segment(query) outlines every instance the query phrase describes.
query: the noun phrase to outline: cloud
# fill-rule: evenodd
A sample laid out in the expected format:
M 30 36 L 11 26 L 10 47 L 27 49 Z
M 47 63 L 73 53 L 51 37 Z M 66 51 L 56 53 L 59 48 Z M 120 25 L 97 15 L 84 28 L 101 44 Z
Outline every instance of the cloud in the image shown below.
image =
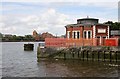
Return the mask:
M 2 2 L 11 2 L 11 3 L 7 4 L 8 5 L 4 8 L 9 9 L 9 8 L 12 9 L 16 9 L 17 8 L 22 9 L 26 9 L 24 7 L 28 8 L 32 8 L 34 6 L 39 6 L 39 2 L 41 4 L 45 4 L 40 7 L 44 6 L 45 7 L 44 5 L 53 6 L 55 5 L 51 5 L 49 4 L 53 4 L 52 3 L 57 5 L 58 4 L 64 4 L 62 5 L 66 4 L 65 5 L 68 3 L 70 5 L 78 4 L 77 5 L 79 4 L 81 6 L 90 6 L 88 5 L 93 6 L 95 6 L 107 8 L 117 8 L 118 6 L 117 7 L 119 0 L 56 0 L 58 1 L 54 0 L 28 0 L 30 1 L 26 0 L 5 0 Z M 13 2 L 16 3 L 17 3 L 17 5 L 13 4 L 15 5 L 12 4 L 11 6 L 12 1 Z M 24 6 L 24 4 L 21 4 L 21 2 L 27 4 L 27 6 Z M 34 5 L 33 3 L 34 1 Z M 20 7 L 22 8 L 19 8 Z
M 52 0 L 47 1 L 49 0 L 38 0 L 40 1 L 34 0 L 29 1 L 31 0 L 28 1 L 28 0 L 21 1 L 23 0 L 19 0 L 11 1 L 13 0 L 9 1 L 5 0 L 0 4 L 2 4 L 2 8 L 0 8 L 0 11 L 4 10 L 5 11 L 12 11 L 10 10 L 14 11 L 15 10 L 19 11 L 20 10 L 25 10 L 23 11 L 27 10 L 28 12 L 28 9 L 31 10 L 36 8 L 36 10 L 39 6 L 39 8 L 43 8 L 47 6 L 50 7 L 54 7 L 59 6 L 59 5 L 64 7 L 64 5 L 70 5 L 75 6 L 75 4 L 81 6 L 89 6 L 100 7 L 112 9 L 113 8 L 118 8 L 118 1 L 120 0 L 113 0 L 115 1 L 111 0 L 98 0 L 100 1 L 92 0 L 87 1 L 89 0 L 56 0 L 58 1 L 54 0 L 50 1 Z
M 65 34 L 65 28 L 64 26 L 68 24 L 75 23 L 76 23 L 76 20 L 80 18 L 85 18 L 87 15 L 94 18 L 99 18 L 101 23 L 109 20 L 116 21 L 117 19 L 117 10 L 116 8 L 117 4 L 117 0 L 114 2 L 106 0 L 108 1 L 106 1 L 100 0 L 100 2 L 93 0 L 91 1 L 81 0 L 77 2 L 77 0 L 74 1 L 76 2 L 71 2 L 72 0 L 68 2 L 61 0 L 63 2 L 59 2 L 60 0 L 57 2 L 58 1 L 48 2 L 50 1 L 46 2 L 43 1 L 45 0 L 40 0 L 44 2 L 42 3 L 43 2 L 36 3 L 28 2 L 30 3 L 18 2 L 14 2 L 9 4 L 9 1 L 8 3 L 4 3 L 3 13 L 0 17 L 2 17 L 2 21 L 0 18 L 0 28 L 2 28 L 2 30 L 0 30 L 0 32 L 5 33 L 10 33 L 19 35 L 32 34 L 33 29 L 34 30 L 38 30 L 37 31 L 42 33 L 43 32 L 50 32 L 54 34 L 58 33 L 58 35 Z
M 73 23 L 72 22 L 68 15 L 66 15 L 62 13 L 57 12 L 55 9 L 51 8 L 48 9 L 44 11 L 39 15 L 25 15 L 27 16 L 23 15 L 25 16 L 21 15 L 20 16 L 16 15 L 6 15 L 2 16 L 3 18 L 2 22 L 1 20 L 0 22 L 3 24 L 1 25 L 2 29 L 1 32 L 4 33 L 11 33 L 19 35 L 23 34 L 23 35 L 32 33 L 33 30 L 36 30 L 41 33 L 43 32 L 47 32 L 47 31 L 52 33 L 55 34 L 59 27 L 59 29 L 65 29 L 64 26 L 69 23 Z M 64 30 L 62 31 L 60 31 L 59 34 L 60 35 L 65 33 Z
M 51 8 L 47 10 L 46 13 L 42 14 L 41 19 L 42 20 L 46 23 L 53 25 L 63 25 L 68 24 L 70 19 L 69 16 L 58 12 L 57 13 L 55 9 L 51 9 Z
M 54 0 L 29 0 L 29 2 L 118 2 L 120 0 L 113 0 L 115 1 L 111 0 L 56 0 L 58 1 Z M 4 0 L 4 2 L 28 2 L 28 0 Z

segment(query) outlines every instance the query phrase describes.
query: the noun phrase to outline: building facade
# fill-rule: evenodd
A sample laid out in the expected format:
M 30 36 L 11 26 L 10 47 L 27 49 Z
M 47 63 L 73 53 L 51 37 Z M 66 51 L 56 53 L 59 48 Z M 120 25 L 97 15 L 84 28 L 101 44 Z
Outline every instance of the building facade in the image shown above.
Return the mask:
M 33 36 L 36 41 L 39 41 L 40 39 L 40 37 L 36 30 L 33 31 Z
M 105 24 L 99 23 L 99 19 L 91 18 L 90 18 L 86 17 L 88 18 L 78 19 L 76 24 L 69 24 L 65 26 L 66 30 L 66 35 L 65 37 L 67 38 L 45 38 L 45 46 L 48 47 L 72 47 L 87 46 L 120 46 L 120 39 L 114 35 L 117 33 L 110 33 L 110 28 L 108 24 Z M 111 36 L 112 35 L 114 36 Z
M 90 18 L 86 17 L 88 18 L 79 19 L 77 20 L 77 24 L 70 24 L 65 26 L 66 30 L 66 37 L 69 39 L 82 39 L 80 38 L 88 40 L 87 39 L 89 40 L 90 39 L 98 38 L 97 43 L 98 47 L 100 45 L 104 45 L 104 40 L 108 38 L 108 40 L 110 35 L 109 30 L 110 29 L 109 26 L 110 25 L 104 24 L 99 23 L 99 19 Z

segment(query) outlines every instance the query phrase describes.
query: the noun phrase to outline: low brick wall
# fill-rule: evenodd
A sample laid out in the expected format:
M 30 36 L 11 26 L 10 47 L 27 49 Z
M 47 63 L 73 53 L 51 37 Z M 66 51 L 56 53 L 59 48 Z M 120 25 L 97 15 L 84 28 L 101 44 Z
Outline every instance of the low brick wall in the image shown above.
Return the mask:
M 106 39 L 105 42 L 105 46 L 118 46 L 119 44 L 119 39 L 117 38 L 108 38 L 110 39 Z
M 97 46 L 97 39 L 96 38 L 94 39 L 82 39 L 84 38 L 78 39 L 74 39 L 60 38 L 45 38 L 45 46 L 48 47 L 65 47 L 78 46 Z
M 97 43 L 101 42 L 97 39 L 99 38 L 89 39 L 84 39 L 82 38 L 78 39 L 74 39 L 60 38 L 45 38 L 45 46 L 48 47 L 75 47 L 79 46 L 77 47 L 82 46 L 96 46 L 100 45 Z M 105 44 L 102 44 L 102 46 L 119 46 L 119 43 L 118 38 L 108 38 L 110 39 L 105 39 L 101 41 Z

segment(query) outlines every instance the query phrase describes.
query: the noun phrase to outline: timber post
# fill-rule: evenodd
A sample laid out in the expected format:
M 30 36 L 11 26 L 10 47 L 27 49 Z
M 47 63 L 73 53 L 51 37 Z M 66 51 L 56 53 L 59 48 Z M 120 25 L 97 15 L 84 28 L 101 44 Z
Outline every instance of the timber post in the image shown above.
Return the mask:
M 103 51 L 104 55 L 104 62 L 105 60 L 105 51 Z
M 88 50 L 87 52 L 87 62 L 88 60 Z
M 84 60 L 84 51 L 82 51 L 83 55 L 83 62 Z
M 78 59 L 79 57 L 79 50 L 78 52 Z
M 66 53 L 64 51 L 64 60 L 66 60 Z
M 98 62 L 100 57 L 99 54 L 100 56 L 100 51 L 96 51 L 98 52 Z
M 111 58 L 112 60 L 111 53 L 112 51 L 109 52 L 110 56 L 110 63 L 112 61 Z
M 92 61 L 94 61 L 94 51 L 92 51 Z
M 115 58 L 117 63 L 117 50 L 115 53 Z

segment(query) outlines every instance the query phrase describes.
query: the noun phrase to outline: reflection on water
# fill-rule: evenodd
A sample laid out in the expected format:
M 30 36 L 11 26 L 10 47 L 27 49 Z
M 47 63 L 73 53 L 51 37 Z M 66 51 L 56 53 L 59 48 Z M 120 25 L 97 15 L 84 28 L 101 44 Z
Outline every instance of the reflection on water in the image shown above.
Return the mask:
M 37 60 L 37 56 L 36 58 L 37 53 L 36 51 L 38 43 L 34 43 L 35 47 L 34 48 L 35 50 L 30 52 L 24 51 L 23 46 L 25 42 L 11 42 L 13 43 L 7 42 L 3 42 L 5 43 L 2 43 L 2 75 L 5 77 L 117 77 L 119 76 L 118 71 L 118 63 L 114 63 L 104 62 L 96 62 L 88 61 L 90 62 L 85 61 L 75 60 L 43 60 L 38 63 Z
M 38 68 L 41 64 L 44 65 L 45 76 L 50 77 L 50 76 L 54 77 L 58 77 L 62 76 L 67 77 L 65 76 L 70 77 L 118 77 L 118 67 L 117 63 L 116 65 L 112 63 L 111 64 L 106 62 L 107 63 L 101 62 L 94 62 L 90 61 L 90 62 L 85 61 L 71 60 L 55 60 L 49 61 L 51 60 L 45 60 L 47 61 L 42 61 L 39 63 L 38 64 Z

